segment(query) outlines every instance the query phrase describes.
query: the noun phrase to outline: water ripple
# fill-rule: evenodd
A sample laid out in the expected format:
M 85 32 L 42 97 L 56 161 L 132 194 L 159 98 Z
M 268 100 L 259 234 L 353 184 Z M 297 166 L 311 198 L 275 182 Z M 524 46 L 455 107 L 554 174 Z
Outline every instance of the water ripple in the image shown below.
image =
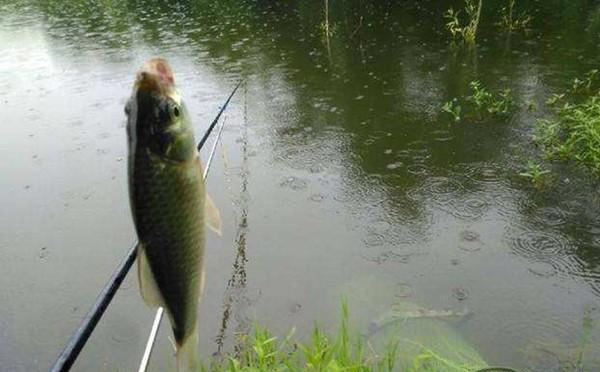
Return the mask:
M 407 166 L 407 169 L 408 173 L 419 176 L 424 176 L 429 175 L 431 171 L 429 167 L 423 164 L 422 164 L 416 163 L 418 164 L 412 164 Z
M 424 255 L 426 253 L 402 253 L 394 252 L 393 250 L 389 250 L 374 256 L 363 256 L 364 259 L 368 261 L 373 262 L 379 265 L 386 263 L 400 263 L 405 264 L 409 263 L 410 259 L 416 256 Z
M 461 244 L 459 245 L 459 249 L 468 252 L 475 252 L 481 250 L 483 245 L 481 241 L 479 233 L 469 230 L 465 230 L 460 233 Z
M 530 314 L 514 314 L 510 318 L 497 323 L 501 326 L 493 331 L 498 337 L 510 340 L 512 345 L 521 346 L 527 363 L 528 367 L 535 371 L 554 371 L 554 368 L 560 365 L 560 355 L 564 348 L 575 345 L 579 342 L 579 332 L 580 328 L 575 321 L 556 316 L 549 316 L 545 314 Z
M 431 177 L 427 179 L 418 187 L 408 192 L 408 197 L 415 201 L 426 201 L 430 200 L 437 204 L 447 204 L 460 193 L 465 191 L 463 185 L 458 181 L 452 178 L 437 176 L 439 177 Z
M 529 350 L 525 351 L 526 355 L 525 356 L 526 360 L 527 368 L 533 372 L 559 372 L 563 371 L 560 358 L 558 354 L 553 351 L 543 347 L 529 347 Z
M 465 170 L 465 175 L 474 181 L 478 183 L 485 184 L 499 184 L 504 180 L 504 176 L 505 170 L 498 164 L 477 163 L 473 164 L 466 165 Z
M 543 224 L 550 226 L 559 226 L 565 224 L 567 216 L 565 212 L 561 209 L 557 207 L 546 207 L 538 210 L 536 218 L 538 220 Z
M 433 136 L 433 141 L 440 142 L 445 142 L 453 140 L 454 138 L 450 131 L 446 130 L 436 130 L 431 133 Z
M 535 276 L 545 278 L 551 277 L 556 275 L 556 271 L 555 267 L 551 264 L 544 262 L 534 262 L 529 266 L 528 271 Z
M 473 196 L 465 199 L 452 199 L 445 209 L 448 213 L 457 218 L 464 220 L 476 220 L 482 217 L 486 212 L 489 209 L 490 205 L 488 201 L 481 197 L 477 197 Z
M 532 259 L 536 261 L 553 261 L 566 253 L 569 245 L 561 236 L 541 231 L 526 231 L 513 238 L 512 243 L 511 243 L 515 252 L 521 256 Z
M 290 176 L 281 181 L 279 185 L 284 188 L 289 188 L 293 190 L 299 190 L 307 188 L 308 184 L 308 182 L 307 181 L 294 176 Z

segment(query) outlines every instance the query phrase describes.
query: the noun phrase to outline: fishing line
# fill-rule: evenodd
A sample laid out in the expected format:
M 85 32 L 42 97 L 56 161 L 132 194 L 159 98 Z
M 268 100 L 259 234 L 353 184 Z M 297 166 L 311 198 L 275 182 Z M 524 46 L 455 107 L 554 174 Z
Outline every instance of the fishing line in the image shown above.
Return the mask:
M 215 339 L 216 340 L 217 348 L 215 355 L 219 355 L 224 346 L 226 334 L 232 312 L 233 306 L 241 303 L 246 285 L 246 265 L 248 260 L 246 254 L 247 241 L 246 236 L 248 229 L 248 166 L 248 145 L 247 86 L 245 83 L 244 88 L 244 106 L 242 146 L 242 163 L 240 171 L 241 184 L 240 199 L 238 203 L 233 202 L 240 208 L 240 217 L 237 229 L 235 242 L 237 247 L 236 254 L 233 264 L 233 270 L 227 284 L 224 295 L 223 308 L 223 314 L 219 331 Z M 236 330 L 241 334 L 244 330 L 244 324 L 240 321 Z

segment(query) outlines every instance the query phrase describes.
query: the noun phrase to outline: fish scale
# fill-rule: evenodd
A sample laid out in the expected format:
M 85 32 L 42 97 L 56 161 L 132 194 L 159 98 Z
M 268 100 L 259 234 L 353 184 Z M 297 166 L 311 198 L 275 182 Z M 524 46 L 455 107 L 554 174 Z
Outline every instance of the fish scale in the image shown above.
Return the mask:
M 198 299 L 203 255 L 204 235 L 203 209 L 204 205 L 204 187 L 201 173 L 202 169 L 198 159 L 182 164 L 165 163 L 144 151 L 138 151 L 135 156 L 135 164 L 132 177 L 137 230 L 142 242 L 158 287 L 164 300 L 167 312 L 171 318 L 176 341 L 181 344 L 186 337 L 195 330 L 196 310 Z

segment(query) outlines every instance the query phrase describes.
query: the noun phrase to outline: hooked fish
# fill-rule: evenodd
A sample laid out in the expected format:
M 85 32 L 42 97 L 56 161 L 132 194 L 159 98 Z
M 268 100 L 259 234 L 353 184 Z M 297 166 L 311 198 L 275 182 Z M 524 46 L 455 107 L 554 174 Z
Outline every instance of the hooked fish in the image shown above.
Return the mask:
M 137 257 L 140 292 L 145 302 L 152 307 L 162 306 L 168 315 L 175 339 L 178 371 L 190 371 L 197 368 L 198 337 L 197 326 L 197 309 L 204 283 L 203 261 L 205 238 L 205 224 L 220 234 L 220 216 L 211 199 L 206 195 L 201 162 L 187 110 L 175 85 L 172 69 L 164 59 L 155 58 L 146 62 L 137 73 L 131 97 L 126 105 L 128 148 L 128 169 L 130 204 L 134 223 L 138 238 Z

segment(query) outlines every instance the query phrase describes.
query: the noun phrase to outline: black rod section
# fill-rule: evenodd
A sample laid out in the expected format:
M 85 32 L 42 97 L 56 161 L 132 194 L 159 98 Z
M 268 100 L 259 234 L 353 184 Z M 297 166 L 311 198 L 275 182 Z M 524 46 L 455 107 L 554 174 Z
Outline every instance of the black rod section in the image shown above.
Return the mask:
M 199 142 L 197 148 L 199 152 L 202 147 L 207 140 L 210 134 L 214 128 L 218 121 L 221 115 L 224 111 L 228 105 L 231 99 L 241 84 L 243 80 L 240 80 L 233 90 L 232 92 L 212 122 L 204 135 Z
M 83 348 L 98 322 L 120 286 L 134 262 L 136 258 L 136 244 L 130 250 L 125 258 L 121 263 L 113 274 L 108 283 L 101 292 L 94 304 L 83 319 L 79 327 L 72 336 L 50 371 L 55 372 L 69 371 Z
M 136 244 L 130 250 L 127 255 L 110 278 L 109 281 L 97 298 L 95 303 L 83 319 L 79 327 L 71 337 L 67 344 L 50 370 L 50 372 L 64 372 L 69 371 L 95 328 L 130 269 L 137 257 Z M 224 104 L 198 144 L 198 151 L 202 148 L 228 104 L 243 80 L 240 80 Z

